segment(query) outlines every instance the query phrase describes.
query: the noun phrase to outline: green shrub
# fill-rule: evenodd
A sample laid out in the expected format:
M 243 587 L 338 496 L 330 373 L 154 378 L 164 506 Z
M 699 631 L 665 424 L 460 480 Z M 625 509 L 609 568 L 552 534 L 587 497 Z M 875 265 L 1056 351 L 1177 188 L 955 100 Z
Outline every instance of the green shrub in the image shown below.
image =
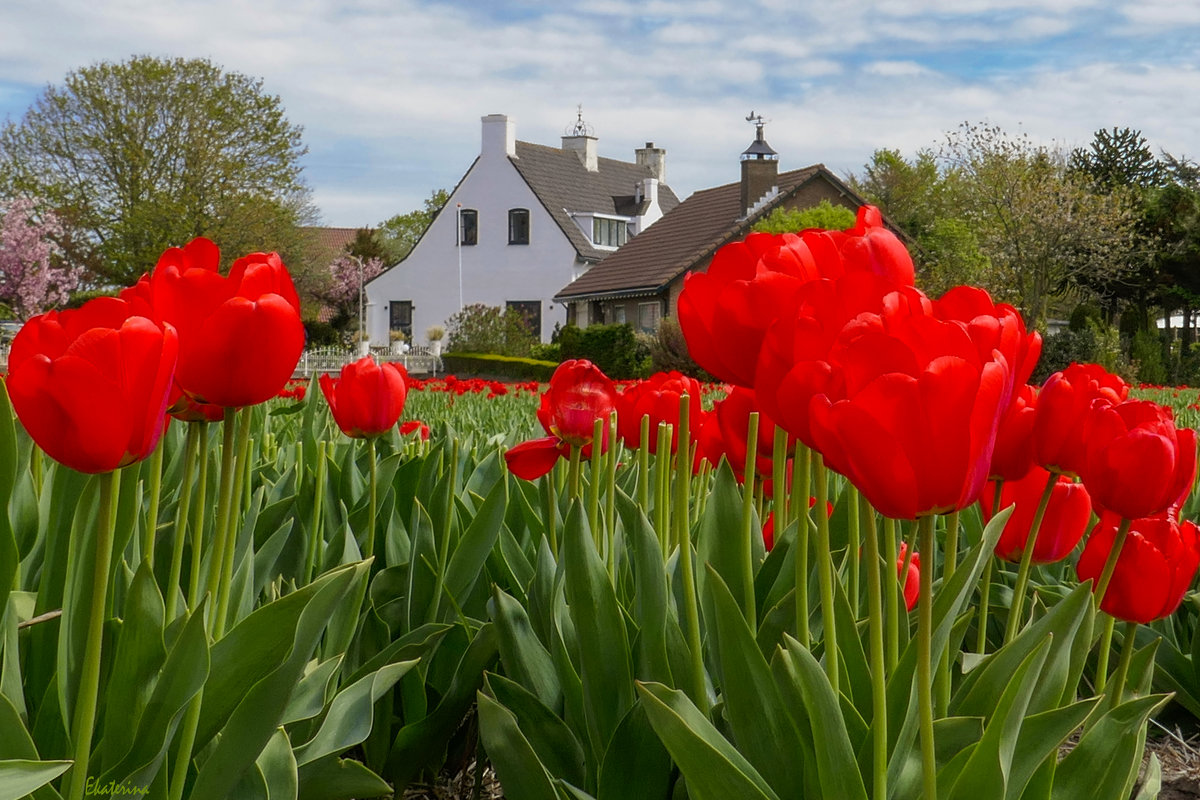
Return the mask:
M 627 379 L 647 376 L 650 371 L 650 354 L 646 343 L 639 340 L 631 325 L 624 323 L 608 325 L 592 325 L 582 329 L 572 325 L 566 326 L 559 331 L 557 341 L 562 359 L 588 359 L 613 379 Z
M 1088 323 L 1083 330 L 1076 331 L 1069 328 L 1044 337 L 1041 357 L 1031 379 L 1031 383 L 1040 384 L 1052 374 L 1065 368 L 1074 362 L 1099 364 L 1109 371 L 1131 381 L 1135 379 L 1135 372 L 1129 361 L 1121 351 L 1118 333 L 1113 327 Z
M 703 382 L 715 382 L 714 378 L 704 370 L 691 358 L 685 337 L 677 320 L 672 317 L 665 317 L 659 320 L 655 336 L 649 337 L 648 346 L 651 357 L 652 372 L 663 372 L 676 371 L 695 378 Z
M 1144 329 L 1136 332 L 1133 336 L 1130 346 L 1129 358 L 1136 370 L 1137 378 L 1140 382 L 1158 385 L 1165 385 L 1169 379 L 1167 367 L 1163 354 L 1163 340 L 1157 333 Z
M 557 363 L 561 362 L 561 350 L 559 345 L 555 343 L 546 344 L 540 343 L 535 343 L 532 347 L 529 355 L 532 359 Z
M 335 326 L 330 323 L 317 320 L 303 320 L 306 336 L 306 346 L 311 348 L 337 346 L 342 344 L 342 334 Z
M 499 307 L 480 304 L 471 304 L 449 318 L 447 325 L 447 352 L 489 353 L 512 356 L 528 356 L 533 346 L 538 340 L 536 335 L 530 332 L 521 313 L 511 308 L 502 311 Z
M 478 377 L 487 379 L 521 381 L 535 380 L 541 382 L 547 382 L 558 366 L 557 362 L 540 360 L 529 358 L 480 353 L 456 353 L 444 355 L 442 359 L 445 374 L 452 374 L 458 377 Z

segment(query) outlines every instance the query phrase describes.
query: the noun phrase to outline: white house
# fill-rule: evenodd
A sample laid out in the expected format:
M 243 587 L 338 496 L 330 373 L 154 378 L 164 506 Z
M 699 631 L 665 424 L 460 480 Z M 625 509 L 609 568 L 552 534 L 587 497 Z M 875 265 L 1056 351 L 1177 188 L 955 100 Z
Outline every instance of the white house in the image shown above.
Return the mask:
M 665 151 L 648 142 L 629 163 L 597 156 L 596 138 L 580 120 L 558 148 L 516 141 L 514 120 L 500 113 L 483 117 L 481 153 L 456 186 L 447 203 L 406 258 L 367 283 L 367 329 L 373 344 L 386 344 L 390 330 L 403 330 L 415 343 L 424 343 L 425 332 L 430 325 L 442 325 L 463 306 L 479 303 L 519 309 L 542 341 L 548 340 L 556 324 L 566 324 L 566 309 L 553 295 L 680 202 L 665 182 Z

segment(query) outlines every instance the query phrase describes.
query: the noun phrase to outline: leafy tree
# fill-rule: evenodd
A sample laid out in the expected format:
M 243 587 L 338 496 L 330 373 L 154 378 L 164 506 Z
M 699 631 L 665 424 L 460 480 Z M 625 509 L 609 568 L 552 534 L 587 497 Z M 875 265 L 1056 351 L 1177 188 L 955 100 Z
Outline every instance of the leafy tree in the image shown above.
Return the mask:
M 0 299 L 18 319 L 23 320 L 66 302 L 79 281 L 79 269 L 60 264 L 61 249 L 55 238 L 63 236 L 64 229 L 56 215 L 50 211 L 37 213 L 37 203 L 29 198 L 17 198 L 9 203 L 0 223 Z
M 1031 324 L 1043 322 L 1051 298 L 1070 293 L 1092 293 L 1129 275 L 1134 245 L 1135 207 L 1126 192 L 1096 193 L 1066 170 L 1066 157 L 1059 151 L 1032 143 L 1027 135 L 1013 137 L 994 126 L 964 124 L 948 135 L 939 155 L 945 169 L 954 174 L 958 183 L 955 195 L 961 209 L 959 216 L 975 232 L 981 251 L 987 258 L 987 274 L 983 284 L 996 298 L 1017 304 Z
M 529 329 L 522 314 L 512 306 L 506 309 L 477 303 L 469 305 L 450 317 L 447 324 L 447 351 L 452 352 L 478 354 L 494 354 L 512 356 L 528 356 L 538 339 Z
M 81 234 L 60 240 L 67 262 L 88 268 L 97 283 L 129 283 L 152 266 L 165 248 L 204 234 L 219 244 L 228 260 L 256 250 L 278 250 L 289 263 L 301 247 L 296 226 L 314 216 L 298 159 L 306 152 L 299 127 L 287 122 L 280 99 L 264 92 L 261 80 L 222 70 L 207 60 L 163 59 L 140 55 L 122 63 L 103 62 L 70 72 L 60 86 L 48 86 L 19 122 L 9 122 L 0 133 L 0 194 L 43 196 L 69 228 Z
M 379 230 L 371 228 L 361 228 L 356 230 L 354 240 L 345 246 L 345 250 L 348 254 L 362 259 L 366 262 L 376 258 L 381 262 L 387 261 L 388 253 L 382 243 Z
M 378 233 L 384 264 L 393 265 L 405 258 L 449 199 L 449 194 L 443 189 L 434 190 L 423 203 L 423 208 L 406 213 L 394 216 L 380 223 Z
M 1068 166 L 1072 171 L 1086 175 L 1100 190 L 1110 190 L 1121 187 L 1147 188 L 1161 185 L 1166 175 L 1166 168 L 1153 154 L 1141 132 L 1128 127 L 1097 130 L 1089 149 L 1077 148 L 1070 155 Z
M 826 199 L 816 205 L 803 209 L 774 208 L 771 213 L 753 225 L 752 229 L 757 232 L 777 233 L 797 232 L 812 228 L 831 230 L 842 230 L 855 226 L 855 213 L 842 206 L 834 206 Z

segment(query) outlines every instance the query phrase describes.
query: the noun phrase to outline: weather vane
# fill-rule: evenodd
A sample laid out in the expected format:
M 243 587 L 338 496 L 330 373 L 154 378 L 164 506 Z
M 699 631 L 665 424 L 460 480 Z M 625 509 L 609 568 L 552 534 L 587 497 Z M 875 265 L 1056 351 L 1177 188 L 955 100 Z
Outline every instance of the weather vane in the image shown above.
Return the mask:
M 577 118 L 573 125 L 569 125 L 566 130 L 566 135 L 573 136 L 594 136 L 594 130 L 591 125 L 585 122 L 582 118 L 582 103 L 577 105 Z

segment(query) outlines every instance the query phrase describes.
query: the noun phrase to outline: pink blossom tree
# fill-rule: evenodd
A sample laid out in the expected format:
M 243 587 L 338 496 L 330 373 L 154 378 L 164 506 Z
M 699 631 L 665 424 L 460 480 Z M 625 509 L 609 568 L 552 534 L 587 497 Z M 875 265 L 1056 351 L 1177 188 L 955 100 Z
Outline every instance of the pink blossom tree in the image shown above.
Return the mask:
M 348 254 L 344 254 L 335 259 L 329 266 L 332 279 L 328 293 L 328 299 L 345 313 L 352 315 L 357 313 L 357 306 L 360 288 L 360 283 L 364 284 L 381 273 L 383 268 L 382 260 L 376 257 L 364 260 Z
M 53 211 L 38 212 L 36 200 L 20 197 L 10 201 L 3 211 L 3 218 L 0 222 L 0 301 L 7 305 L 18 319 L 24 320 L 67 301 L 70 292 L 78 286 L 82 272 L 81 268 L 60 265 L 62 251 L 55 238 L 63 235 L 63 226 Z

